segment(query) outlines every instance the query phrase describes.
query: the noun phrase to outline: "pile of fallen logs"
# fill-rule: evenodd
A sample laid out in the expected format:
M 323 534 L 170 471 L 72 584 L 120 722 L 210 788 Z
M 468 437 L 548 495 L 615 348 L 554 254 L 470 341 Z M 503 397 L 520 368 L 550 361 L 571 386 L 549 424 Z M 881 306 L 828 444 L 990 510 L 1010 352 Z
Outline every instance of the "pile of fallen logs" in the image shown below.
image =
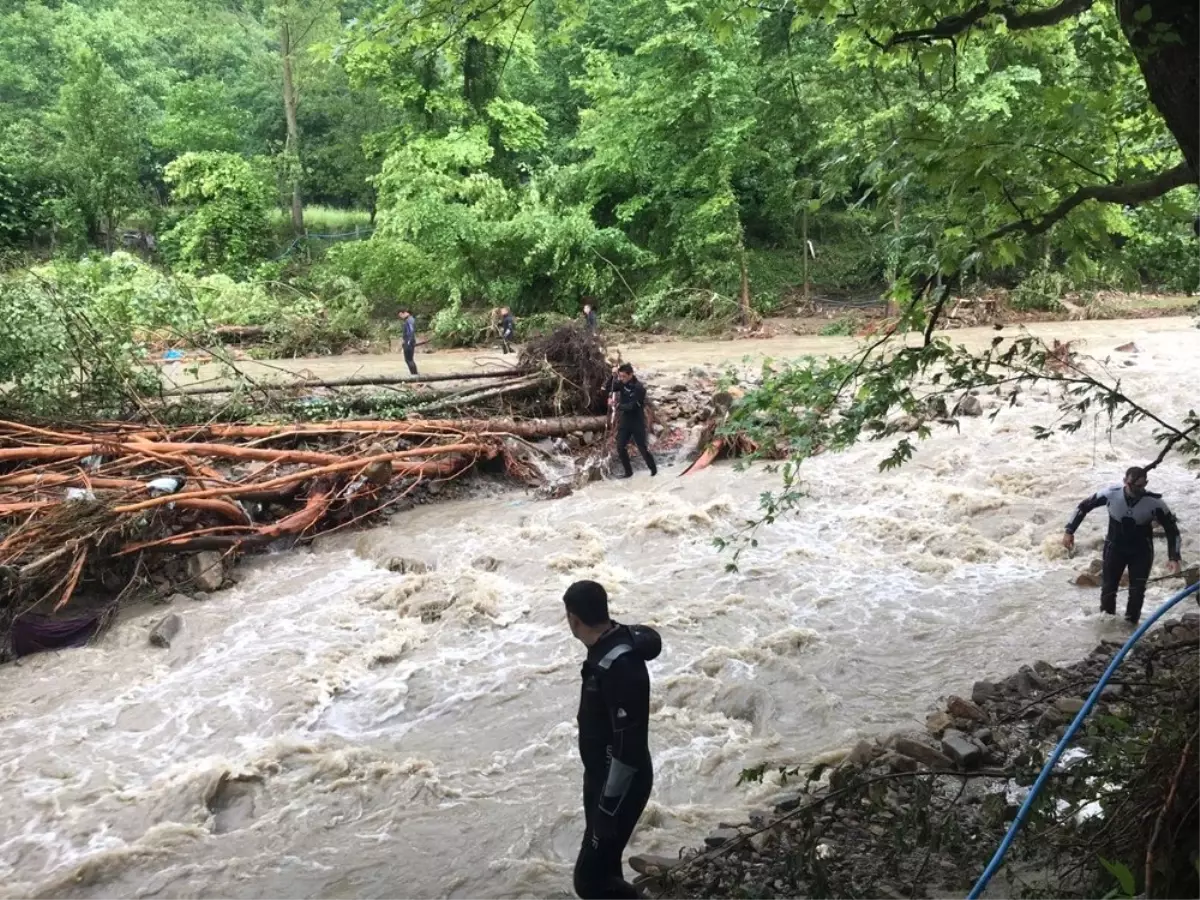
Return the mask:
M 15 653 L 86 640 L 125 597 L 183 592 L 191 581 L 210 591 L 209 564 L 193 565 L 197 556 L 221 559 L 244 552 L 282 546 L 354 524 L 393 508 L 428 485 L 455 479 L 479 465 L 525 484 L 541 485 L 535 440 L 607 431 L 602 382 L 609 366 L 597 341 L 577 329 L 559 330 L 526 350 L 516 371 L 469 374 L 472 385 L 417 410 L 407 406 L 404 419 L 253 423 L 219 422 L 220 404 L 202 425 L 170 426 L 167 414 L 148 422 L 36 423 L 0 420 L 0 657 L 6 635 L 12 637 Z M 433 411 L 471 417 L 441 419 L 426 417 Z M 281 390 L 292 395 L 303 388 L 292 382 Z M 189 396 L 202 395 L 208 388 L 191 388 Z
M 230 554 L 291 542 L 356 523 L 404 499 L 423 485 L 457 478 L 477 464 L 489 462 L 521 482 L 537 482 L 537 472 L 519 450 L 530 440 L 605 429 L 605 417 L 576 416 L 551 419 L 479 419 L 333 422 L 298 424 L 215 424 L 171 430 L 126 423 L 98 423 L 67 429 L 0 421 L 0 633 L 22 614 L 54 616 L 79 594 L 119 598 L 157 568 L 155 556 L 213 551 Z

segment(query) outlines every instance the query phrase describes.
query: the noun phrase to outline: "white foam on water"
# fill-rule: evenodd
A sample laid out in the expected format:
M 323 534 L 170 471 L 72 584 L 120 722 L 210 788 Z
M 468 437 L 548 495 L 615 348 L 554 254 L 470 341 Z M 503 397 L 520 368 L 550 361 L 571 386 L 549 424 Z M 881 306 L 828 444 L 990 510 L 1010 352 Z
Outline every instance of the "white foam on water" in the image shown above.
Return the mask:
M 254 560 L 239 587 L 182 609 L 184 629 L 168 651 L 145 645 L 152 612 L 122 624 L 91 648 L 29 658 L 0 670 L 0 896 L 245 896 L 558 896 L 567 891 L 582 828 L 574 715 L 582 650 L 566 630 L 560 594 L 574 578 L 592 577 L 607 584 L 617 619 L 652 623 L 664 633 L 664 653 L 653 662 L 656 789 L 631 850 L 673 854 L 710 826 L 780 789 L 779 780 L 735 788 L 739 771 L 756 763 L 802 764 L 874 730 L 917 726 L 937 698 L 1040 657 L 1059 662 L 1076 658 L 1120 628 L 1095 613 L 1096 593 L 1066 585 L 1103 534 L 1099 513 L 1080 530 L 1078 559 L 1066 560 L 1057 539 L 1074 503 L 1150 454 L 1147 428 L 1096 436 L 1031 440 L 1028 425 L 1055 421 L 1054 401 L 1031 399 L 997 419 L 962 420 L 962 432 L 939 431 L 899 473 L 877 471 L 887 446 L 873 443 L 811 460 L 801 470 L 808 497 L 742 554 L 735 573 L 712 545 L 755 515 L 759 493 L 778 486 L 777 476 L 720 465 L 680 480 L 675 471 L 594 485 L 556 502 L 512 494 L 411 509 L 387 527 L 328 539 L 316 550 Z M 1138 366 L 1122 371 L 1125 386 L 1171 416 L 1185 411 L 1193 393 L 1179 373 L 1200 351 L 1200 333 L 1139 335 Z M 1200 504 L 1195 476 L 1169 461 L 1152 475 L 1185 528 L 1185 555 L 1196 554 Z M 420 574 L 387 571 L 394 556 L 428 565 Z

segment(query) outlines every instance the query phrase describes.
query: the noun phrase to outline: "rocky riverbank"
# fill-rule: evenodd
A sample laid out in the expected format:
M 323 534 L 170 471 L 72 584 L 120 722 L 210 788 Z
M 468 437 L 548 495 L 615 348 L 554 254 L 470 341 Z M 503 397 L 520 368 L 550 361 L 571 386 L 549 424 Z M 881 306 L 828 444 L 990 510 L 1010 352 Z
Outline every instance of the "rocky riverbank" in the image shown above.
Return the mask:
M 1061 668 L 1039 660 L 999 682 L 979 681 L 928 715 L 924 733 L 899 732 L 864 741 L 801 769 L 743 772 L 743 779 L 780 778 L 783 789 L 765 808 L 752 811 L 744 822 L 726 823 L 705 838 L 703 848 L 683 852 L 679 858 L 637 857 L 630 860 L 648 897 L 931 897 L 964 894 L 986 865 L 1049 752 L 1083 704 L 1120 644 L 1105 640 L 1079 663 Z M 1128 875 L 1147 896 L 1196 896 L 1197 784 L 1195 758 L 1200 656 L 1200 615 L 1192 612 L 1154 627 L 1129 654 L 1040 797 L 997 882 L 1010 897 L 1037 891 L 1043 896 L 1099 896 Z

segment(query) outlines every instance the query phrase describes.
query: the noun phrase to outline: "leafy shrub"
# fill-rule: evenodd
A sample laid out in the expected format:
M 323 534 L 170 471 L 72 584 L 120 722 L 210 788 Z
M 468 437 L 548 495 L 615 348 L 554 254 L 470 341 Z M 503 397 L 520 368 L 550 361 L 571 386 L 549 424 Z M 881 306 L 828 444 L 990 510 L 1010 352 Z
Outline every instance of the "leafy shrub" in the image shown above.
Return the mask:
M 638 299 L 632 317 L 632 323 L 637 328 L 647 330 L 658 330 L 672 323 L 687 327 L 701 325 L 711 331 L 728 326 L 739 314 L 738 304 L 735 300 L 712 291 L 685 289 L 657 291 Z
M 0 318 L 0 384 L 6 385 L 3 395 L 4 405 L 15 414 L 98 418 L 121 415 L 133 406 L 133 395 L 150 395 L 157 389 L 157 373 L 144 365 L 146 353 L 138 344 L 130 318 L 118 316 L 106 319 L 98 310 L 99 303 L 80 280 L 62 287 L 27 273 L 0 278 L 0 307 L 6 311 Z
M 1139 285 L 1169 291 L 1192 293 L 1200 291 L 1200 258 L 1190 210 L 1164 208 L 1160 202 L 1133 209 L 1127 213 L 1134 226 L 1131 234 L 1121 249 L 1123 262 L 1136 274 Z
M 520 339 L 526 339 L 534 335 L 547 334 L 570 321 L 580 321 L 578 316 L 571 316 L 554 311 L 531 314 L 517 320 L 517 334 Z
M 184 271 L 243 273 L 262 255 L 268 244 L 268 220 L 273 192 L 263 172 L 249 161 L 237 154 L 218 152 L 194 152 L 183 154 L 166 167 L 165 176 L 173 191 L 174 200 L 187 210 L 162 239 L 163 253 Z
M 431 320 L 430 325 L 434 341 L 440 346 L 449 347 L 467 347 L 476 345 L 486 338 L 491 330 L 490 316 L 487 312 L 463 310 L 460 298 L 456 297 L 449 304 L 438 311 Z
M 854 334 L 858 327 L 857 321 L 851 317 L 842 317 L 833 321 L 822 327 L 819 331 L 819 335 L 824 336 L 850 336 Z
M 1070 281 L 1064 274 L 1043 268 L 1030 273 L 1011 294 L 1009 302 L 1013 309 L 1024 311 L 1039 311 L 1056 312 L 1063 308 L 1059 300 L 1071 287 Z
M 510 187 L 487 171 L 493 155 L 485 129 L 454 130 L 444 137 L 420 137 L 394 149 L 385 159 L 379 181 L 379 228 L 369 242 L 334 248 L 327 259 L 334 270 L 359 279 L 372 300 L 389 299 L 421 309 L 439 308 L 446 298 L 456 296 L 469 306 L 510 306 L 517 315 L 554 310 L 575 315 L 582 296 L 605 296 L 649 258 L 615 228 L 599 228 L 592 219 L 589 204 L 569 198 L 569 180 L 560 169 L 548 168 L 525 187 Z

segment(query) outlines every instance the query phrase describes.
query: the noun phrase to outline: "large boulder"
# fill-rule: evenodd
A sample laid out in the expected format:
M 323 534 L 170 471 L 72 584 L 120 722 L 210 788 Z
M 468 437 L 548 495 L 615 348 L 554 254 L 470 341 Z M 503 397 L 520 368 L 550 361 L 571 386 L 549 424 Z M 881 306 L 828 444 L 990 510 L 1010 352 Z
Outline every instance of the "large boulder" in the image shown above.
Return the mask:
M 953 719 L 947 712 L 937 711 L 927 716 L 926 723 L 926 729 L 932 736 L 940 738 L 943 733 L 953 725 Z
M 955 415 L 959 415 L 971 417 L 977 417 L 982 415 L 983 411 L 981 401 L 974 395 L 968 394 L 959 401 L 956 406 L 954 411 Z
M 164 617 L 154 626 L 149 635 L 149 643 L 153 646 L 167 648 L 182 626 L 182 619 L 178 614 L 172 613 Z
M 980 723 L 985 723 L 989 720 L 985 712 L 974 702 L 952 694 L 947 701 L 947 711 L 950 715 L 960 719 L 965 719 Z
M 944 752 L 961 770 L 972 770 L 977 768 L 982 759 L 983 749 L 978 745 L 967 735 L 953 729 L 948 731 L 943 735 L 941 747 Z
M 938 770 L 947 770 L 953 768 L 951 760 L 943 753 L 937 749 L 920 741 L 904 737 L 900 737 L 894 742 L 893 748 L 897 753 L 915 760 L 928 768 Z
M 191 581 L 198 590 L 211 593 L 220 589 L 226 581 L 226 574 L 224 557 L 216 551 L 202 551 L 188 558 L 188 574 Z

